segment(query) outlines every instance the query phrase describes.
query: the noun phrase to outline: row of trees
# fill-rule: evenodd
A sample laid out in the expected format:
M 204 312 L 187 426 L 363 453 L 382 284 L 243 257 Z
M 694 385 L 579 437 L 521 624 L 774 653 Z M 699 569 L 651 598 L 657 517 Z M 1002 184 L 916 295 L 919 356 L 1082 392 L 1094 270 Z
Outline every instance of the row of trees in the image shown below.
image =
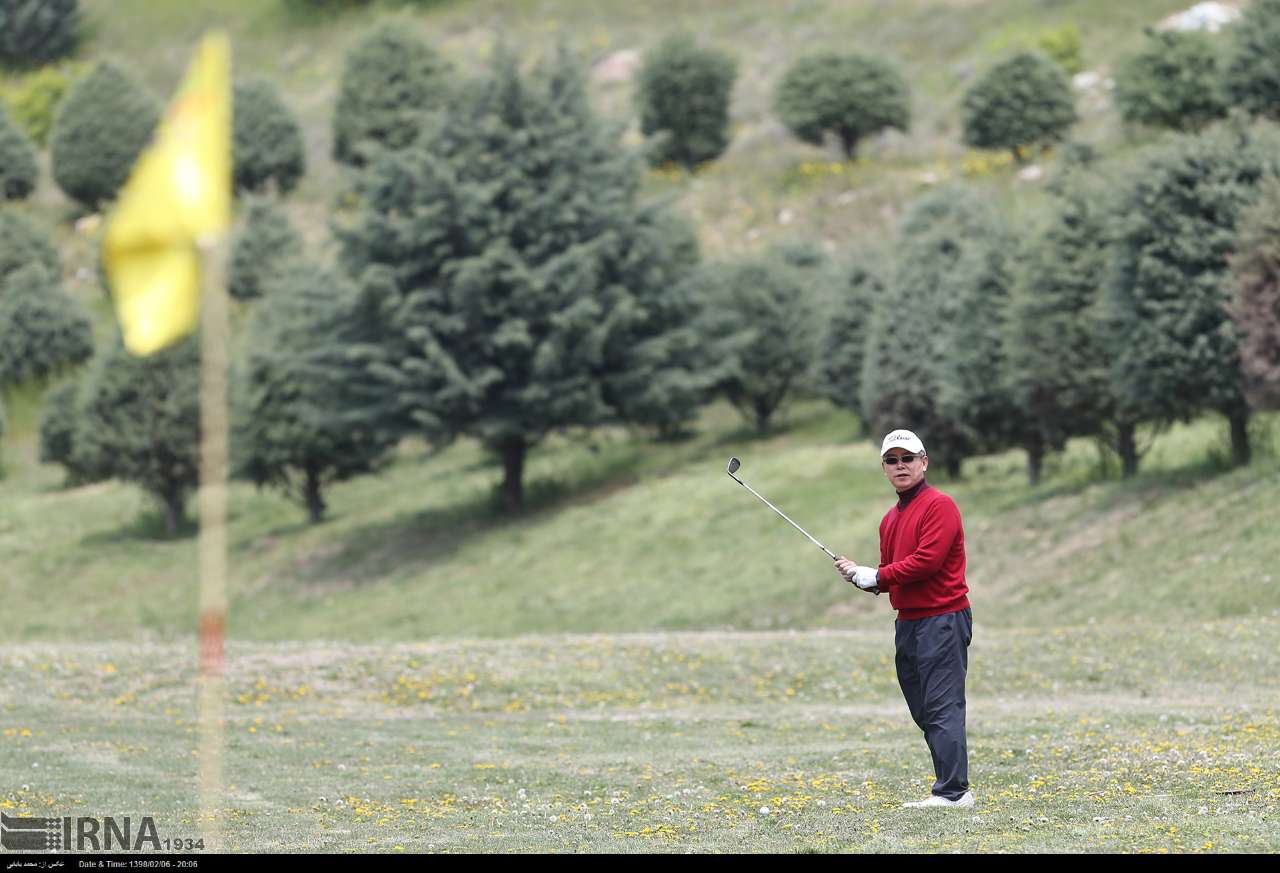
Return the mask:
M 1280 221 L 1280 133 L 1239 120 L 1152 147 L 1133 168 L 1102 165 L 1084 150 L 1070 154 L 1052 184 L 1051 204 L 1034 230 L 1021 235 L 980 194 L 961 186 L 930 191 L 910 204 L 891 257 L 865 250 L 839 268 L 812 247 L 794 246 L 731 262 L 701 264 L 686 226 L 634 200 L 635 170 L 590 121 L 574 70 L 563 60 L 528 83 L 506 57 L 466 101 L 456 102 L 420 148 L 381 157 L 361 175 L 363 202 L 341 225 L 341 270 L 310 264 L 295 238 L 275 261 L 263 261 L 246 356 L 237 370 L 235 457 L 241 474 L 295 495 L 319 521 L 327 483 L 372 469 L 400 437 L 415 433 L 441 445 L 465 434 L 481 440 L 502 463 L 504 502 L 520 507 L 526 453 L 553 430 L 626 421 L 674 435 L 711 397 L 724 396 L 762 431 L 791 396 L 814 389 L 860 414 L 875 433 L 908 424 L 922 434 L 936 463 L 956 475 L 967 456 L 1018 446 L 1026 449 L 1033 483 L 1047 455 L 1075 436 L 1095 436 L 1119 453 L 1126 475 L 1139 467 L 1138 424 L 1160 425 L 1214 410 L 1228 419 L 1236 462 L 1249 461 L 1249 408 L 1280 405 L 1280 263 L 1273 254 Z M 43 439 L 47 455 L 83 479 L 109 475 L 138 481 L 162 499 L 174 524 L 195 481 L 195 352 L 190 344 L 141 362 L 112 348 L 79 387 L 52 394 Z M 499 132 L 545 148 L 473 168 Z M 255 220 L 282 239 L 291 236 L 281 213 L 267 209 Z
M 692 230 L 663 209 L 639 202 L 640 170 L 590 111 L 581 74 L 565 53 L 530 77 L 521 74 L 513 57 L 499 51 L 489 75 L 460 87 L 411 147 L 379 151 L 356 176 L 358 208 L 337 218 L 340 269 L 324 269 L 311 262 L 277 206 L 253 201 L 232 257 L 231 286 L 240 299 L 254 300 L 246 355 L 236 371 L 236 467 L 260 483 L 280 485 L 304 500 L 314 520 L 323 515 L 323 484 L 368 468 L 400 437 L 413 433 L 442 445 L 464 434 L 479 438 L 504 464 L 504 502 L 520 507 L 526 453 L 554 429 L 626 421 L 670 431 L 689 419 L 705 389 L 689 358 L 698 346 L 692 301 L 680 282 L 699 259 Z M 46 458 L 65 464 L 80 479 L 114 476 L 138 482 L 162 500 L 172 525 L 195 482 L 195 356 L 185 345 L 141 361 L 126 358 L 118 344 L 105 351 L 77 388 L 52 397 L 45 435 Z
M 1199 134 L 1179 136 L 1151 147 L 1125 167 L 1105 166 L 1078 152 L 1052 185 L 1052 204 L 1037 230 L 1019 241 L 1005 219 L 973 192 L 958 188 L 933 191 L 912 204 L 903 220 L 893 259 L 849 298 L 849 305 L 865 306 L 867 284 L 876 295 L 863 348 L 827 365 L 843 374 L 844 404 L 860 411 L 875 431 L 909 424 L 919 431 L 935 458 L 955 474 L 969 455 L 1015 446 L 1027 449 L 1031 481 L 1037 482 L 1044 457 L 1073 436 L 1097 436 L 1119 453 L 1126 476 L 1136 472 L 1141 451 L 1135 436 L 1138 423 L 1166 424 L 1212 410 L 1227 418 L 1236 463 L 1250 461 L 1248 424 L 1251 406 L 1276 406 L 1280 354 L 1280 269 L 1272 258 L 1273 232 L 1280 217 L 1280 141 L 1274 128 L 1235 119 Z
M 119 65 L 104 61 L 77 82 L 57 105 L 50 136 L 50 161 L 54 180 L 68 197 L 95 211 L 114 198 L 153 132 L 161 113 L 158 101 Z M 301 126 L 269 80 L 255 79 L 234 84 L 234 181 L 237 192 L 292 191 L 305 172 L 306 163 Z M 34 190 L 37 180 L 36 147 L 0 106 L 0 200 L 22 200 Z
M 1272 59 L 1280 48 L 1280 0 L 1259 0 L 1246 10 L 1244 21 L 1230 31 L 1225 53 L 1205 33 L 1149 32 L 1150 46 L 1122 63 L 1116 77 L 1117 104 L 1128 122 L 1195 130 L 1237 105 L 1256 115 L 1272 115 L 1280 101 L 1280 80 L 1273 74 Z M 438 108 L 452 84 L 452 69 L 438 54 L 403 29 L 386 24 L 357 45 L 347 58 L 334 115 L 334 155 L 340 162 L 360 166 L 376 148 L 403 148 L 417 136 L 423 117 Z M 691 170 L 722 155 L 730 140 L 730 100 L 737 69 L 731 54 L 698 44 L 689 33 L 670 35 L 645 56 L 636 80 L 636 101 L 648 158 L 653 165 L 674 163 Z M 846 159 L 854 158 L 861 141 L 887 129 L 908 130 L 911 118 L 911 92 L 902 74 L 886 60 L 852 53 L 823 52 L 799 58 L 784 73 L 773 96 L 776 115 L 797 138 L 816 145 L 835 140 Z M 1078 61 L 1078 43 L 1074 52 L 1057 49 L 1057 60 L 1026 50 L 992 67 L 969 86 L 960 104 L 964 143 L 977 148 L 1009 150 L 1021 161 L 1030 149 L 1063 139 L 1077 119 L 1068 74 L 1059 61 Z
M 1280 0 L 1257 0 L 1228 35 L 1229 49 L 1223 53 L 1205 33 L 1149 32 L 1150 45 L 1121 63 L 1116 79 L 1117 104 L 1127 121 L 1196 130 L 1238 105 L 1255 115 L 1274 116 L 1280 103 L 1280 84 L 1271 60 L 1280 49 Z M 419 135 L 424 122 L 446 102 L 456 78 L 452 67 L 439 53 L 401 27 L 389 23 L 377 28 L 354 46 L 345 61 L 333 117 L 333 156 L 353 168 L 366 165 L 378 149 L 406 149 Z M 50 146 L 54 179 L 69 197 L 94 210 L 114 196 L 153 130 L 160 109 L 154 98 L 120 67 L 103 62 L 74 86 L 56 108 Z M 729 143 L 729 104 L 737 66 L 726 52 L 698 45 L 689 34 L 675 34 L 650 51 L 637 77 L 636 99 L 651 163 L 676 163 L 692 169 L 719 156 Z M 779 118 L 801 140 L 819 145 L 834 138 L 846 158 L 853 158 L 861 141 L 886 129 L 908 130 L 912 102 L 906 81 L 892 64 L 877 58 L 830 52 L 801 57 L 788 68 L 777 85 L 773 104 Z M 1077 118 L 1068 77 L 1060 65 L 1040 54 L 1024 52 L 997 64 L 971 84 L 960 103 L 964 142 L 978 148 L 1011 150 L 1020 161 L 1028 148 L 1063 139 Z M 257 80 L 236 84 L 236 183 L 239 190 L 292 189 L 305 171 L 306 160 L 299 122 L 269 81 Z M 35 186 L 35 147 L 0 108 L 0 198 L 25 198 Z M 5 0 L 0 6 L 0 27 L 62 30 L 73 25 L 77 4 L 36 3 L 32 0 Z
M 379 149 L 356 174 L 355 208 L 336 217 L 339 268 L 318 267 L 278 205 L 266 198 L 249 198 L 231 256 L 229 291 L 251 307 L 248 341 L 235 373 L 235 461 L 240 474 L 298 496 L 314 521 L 323 517 L 325 484 L 369 469 L 401 437 L 415 434 L 441 446 L 465 434 L 479 439 L 503 464 L 503 502 L 514 510 L 523 503 L 524 463 L 529 451 L 554 430 L 623 421 L 665 436 L 677 435 L 712 396 L 726 395 L 756 427 L 766 429 L 781 403 L 811 379 L 820 320 L 813 289 L 826 283 L 831 269 L 819 252 L 803 246 L 738 263 L 702 266 L 692 228 L 664 208 L 640 201 L 640 168 L 589 110 L 583 77 L 565 52 L 530 76 L 522 75 L 511 55 L 500 51 L 488 76 L 456 89 L 415 141 L 401 150 Z M 141 361 L 127 357 L 117 341 L 102 352 L 83 380 L 51 393 L 42 432 L 43 459 L 65 465 L 74 481 L 116 477 L 137 482 L 159 499 L 174 530 L 196 478 L 194 342 Z
M 1239 461 L 1248 457 L 1243 360 L 1255 399 L 1275 395 L 1275 332 L 1250 341 L 1223 307 L 1236 286 L 1239 312 L 1275 312 L 1275 267 L 1262 243 L 1276 218 L 1253 218 L 1276 154 L 1272 130 L 1238 121 L 1156 147 L 1121 172 L 1078 157 L 1054 187 L 1056 204 L 1041 231 L 1024 240 L 991 205 L 967 188 L 929 192 L 908 209 L 893 257 L 860 256 L 852 271 L 837 273 L 815 249 L 795 247 L 728 264 L 700 264 L 693 231 L 665 209 L 640 201 L 640 169 L 590 111 L 581 74 L 565 52 L 527 77 L 504 49 L 486 77 L 452 86 L 404 146 L 370 148 L 353 174 L 352 206 L 335 216 L 338 267 L 318 267 L 274 203 L 250 199 L 232 258 L 231 293 L 252 303 L 250 339 L 236 375 L 236 465 L 246 476 L 296 493 L 315 520 L 323 516 L 325 483 L 374 467 L 387 448 L 409 433 L 442 445 L 464 434 L 481 440 L 503 464 L 503 499 L 513 510 L 521 505 L 526 453 L 553 430 L 625 421 L 670 436 L 688 424 L 699 405 L 721 394 L 764 429 L 781 403 L 818 373 L 833 400 L 856 410 L 877 430 L 909 424 L 922 433 L 936 460 L 956 472 L 966 456 L 1011 444 L 1027 447 L 1034 476 L 1045 454 L 1076 433 L 1103 434 L 1136 470 L 1135 426 L 1217 409 L 1230 417 Z M 174 525 L 195 479 L 194 344 L 142 361 L 127 359 L 117 344 L 105 350 L 79 386 L 50 395 L 45 454 L 82 479 L 115 476 L 139 482 L 161 499 Z M 43 256 L 33 242 L 11 272 L 36 273 Z

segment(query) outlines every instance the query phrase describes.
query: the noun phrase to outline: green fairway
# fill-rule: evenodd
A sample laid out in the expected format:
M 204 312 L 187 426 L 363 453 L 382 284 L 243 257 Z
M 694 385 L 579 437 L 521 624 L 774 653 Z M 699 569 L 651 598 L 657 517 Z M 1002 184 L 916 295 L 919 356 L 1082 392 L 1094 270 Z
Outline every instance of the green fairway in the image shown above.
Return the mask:
M 903 810 L 900 802 L 927 795 L 931 778 L 925 744 L 908 717 L 893 678 L 891 625 L 855 632 L 587 635 L 381 646 L 332 643 L 231 645 L 225 803 L 220 818 L 230 848 L 248 851 L 990 851 L 1280 851 L 1280 716 L 1276 620 L 1191 623 L 1172 630 L 1064 627 L 1025 632 L 984 627 L 979 614 L 971 657 L 970 754 L 978 805 L 972 810 Z M 0 744 L 0 809 L 31 815 L 153 815 L 162 838 L 197 836 L 192 644 L 4 646 Z

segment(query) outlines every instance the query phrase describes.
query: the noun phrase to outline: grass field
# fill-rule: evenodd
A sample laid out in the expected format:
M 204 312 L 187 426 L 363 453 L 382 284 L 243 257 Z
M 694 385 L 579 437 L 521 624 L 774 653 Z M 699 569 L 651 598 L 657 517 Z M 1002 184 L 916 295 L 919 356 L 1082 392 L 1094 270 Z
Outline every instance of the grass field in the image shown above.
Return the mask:
M 229 849 L 260 851 L 1018 851 L 1280 851 L 1280 657 L 1276 619 L 1026 630 L 992 627 L 979 612 L 971 655 L 969 730 L 972 780 L 980 803 L 972 810 L 904 811 L 900 801 L 926 795 L 932 778 L 923 741 L 910 722 L 892 676 L 890 626 L 852 632 L 688 633 L 550 636 L 387 645 L 336 643 L 232 644 L 225 804 L 221 817 Z M 0 710 L 0 809 L 31 815 L 153 815 L 161 838 L 197 837 L 191 646 L 174 644 L 0 646 L 6 695 Z
M 813 548 L 725 478 L 723 458 L 737 452 L 751 481 L 821 535 L 866 550 L 888 487 L 875 473 L 873 449 L 850 438 L 850 419 L 819 404 L 801 404 L 784 433 L 756 439 L 716 406 L 689 442 L 659 446 L 617 434 L 553 442 L 534 456 L 535 512 L 514 520 L 489 508 L 496 473 L 466 444 L 432 457 L 408 448 L 387 473 L 336 489 L 334 521 L 308 529 L 298 507 L 238 486 L 233 493 L 232 602 L 224 830 L 229 848 L 248 851 L 1280 851 L 1280 600 L 1274 583 L 1277 462 L 1269 449 L 1247 470 L 1223 469 L 1221 423 L 1206 419 L 1159 436 L 1134 482 L 1109 479 L 1087 444 L 1054 461 L 1040 490 L 1028 489 L 1017 454 L 975 459 L 960 482 L 941 482 L 966 512 L 976 629 L 970 671 L 970 750 L 976 809 L 928 814 L 898 806 L 929 791 L 928 754 L 895 686 L 889 606 L 839 584 Z M 0 522 L 8 585 L 0 676 L 0 809 L 29 815 L 153 815 L 163 838 L 197 836 L 193 540 L 159 541 L 137 495 L 121 484 L 61 490 L 52 469 L 16 463 Z

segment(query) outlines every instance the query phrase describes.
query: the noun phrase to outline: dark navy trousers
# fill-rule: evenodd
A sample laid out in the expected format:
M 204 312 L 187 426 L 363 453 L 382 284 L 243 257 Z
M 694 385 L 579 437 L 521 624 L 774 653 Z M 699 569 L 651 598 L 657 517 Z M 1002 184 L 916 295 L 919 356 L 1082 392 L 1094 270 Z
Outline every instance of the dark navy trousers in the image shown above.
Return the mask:
M 936 779 L 931 793 L 953 800 L 960 798 L 969 788 L 967 762 L 965 678 L 967 671 L 967 651 L 972 635 L 972 615 L 970 607 L 956 612 L 914 620 L 897 620 L 895 637 L 897 677 L 913 719 L 923 732 L 932 757 Z

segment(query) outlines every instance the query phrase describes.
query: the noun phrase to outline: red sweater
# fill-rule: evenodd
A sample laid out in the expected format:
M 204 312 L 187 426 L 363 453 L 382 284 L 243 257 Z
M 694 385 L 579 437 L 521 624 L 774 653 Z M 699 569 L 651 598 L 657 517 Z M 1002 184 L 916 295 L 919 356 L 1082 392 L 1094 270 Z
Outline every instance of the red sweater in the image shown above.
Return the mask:
M 903 509 L 895 505 L 884 517 L 880 526 L 881 561 L 878 572 L 878 588 L 889 593 L 891 605 L 898 610 L 898 619 L 914 620 L 958 611 L 969 607 L 965 577 L 966 563 L 962 522 L 959 511 L 952 499 L 925 483 Z

